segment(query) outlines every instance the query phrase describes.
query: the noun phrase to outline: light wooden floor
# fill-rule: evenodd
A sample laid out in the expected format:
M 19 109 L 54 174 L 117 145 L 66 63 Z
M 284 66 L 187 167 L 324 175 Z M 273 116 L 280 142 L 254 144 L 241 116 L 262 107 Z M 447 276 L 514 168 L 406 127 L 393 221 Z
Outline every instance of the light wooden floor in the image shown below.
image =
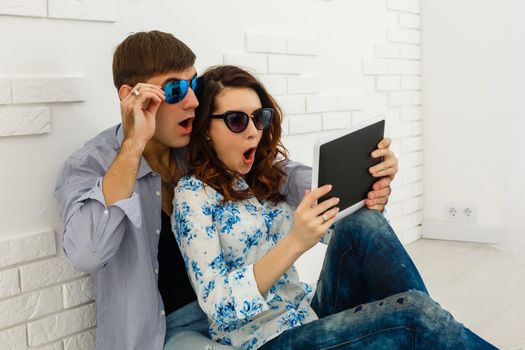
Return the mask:
M 501 349 L 525 350 L 525 256 L 514 256 L 496 249 L 489 245 L 448 241 L 428 240 L 423 239 L 410 244 L 406 248 L 416 264 L 427 285 L 430 294 L 445 309 L 452 313 L 454 317 L 482 337 Z

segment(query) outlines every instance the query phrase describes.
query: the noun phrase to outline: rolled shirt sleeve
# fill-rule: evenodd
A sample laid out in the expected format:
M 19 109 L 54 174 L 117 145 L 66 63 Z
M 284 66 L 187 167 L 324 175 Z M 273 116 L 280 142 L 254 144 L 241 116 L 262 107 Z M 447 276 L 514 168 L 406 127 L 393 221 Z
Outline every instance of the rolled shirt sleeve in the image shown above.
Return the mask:
M 140 227 L 142 223 L 140 203 L 137 193 L 133 193 L 131 197 L 117 202 L 109 206 L 106 205 L 102 189 L 102 179 L 104 174 L 96 171 L 100 166 L 93 166 L 92 161 L 87 165 L 85 160 L 70 158 L 60 171 L 55 190 L 55 196 L 58 202 L 59 209 L 63 222 L 63 233 L 62 237 L 64 250 L 73 266 L 82 271 L 92 272 L 101 267 L 115 254 L 119 247 L 125 230 L 123 220 L 127 217 L 135 226 Z

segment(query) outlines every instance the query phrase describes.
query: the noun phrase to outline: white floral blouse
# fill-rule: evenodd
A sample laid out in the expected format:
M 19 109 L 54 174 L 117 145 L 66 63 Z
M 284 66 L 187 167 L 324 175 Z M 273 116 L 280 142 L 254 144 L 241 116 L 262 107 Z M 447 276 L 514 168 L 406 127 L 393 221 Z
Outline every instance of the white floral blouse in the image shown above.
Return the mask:
M 254 277 L 253 266 L 258 261 L 288 233 L 292 226 L 293 210 L 285 201 L 275 204 L 270 201 L 259 202 L 255 197 L 246 200 L 222 203 L 223 196 L 193 176 L 186 176 L 180 180 L 175 190 L 172 226 L 186 266 L 187 272 L 194 288 L 200 305 L 210 319 L 210 336 L 221 343 L 245 349 L 256 349 L 285 331 L 294 327 L 316 320 L 317 316 L 310 305 L 314 290 L 311 286 L 300 281 L 297 271 L 293 266 L 271 287 L 266 296 L 260 294 Z M 247 185 L 242 179 L 236 185 L 246 189 Z M 328 240 L 332 230 L 329 230 L 323 238 L 324 243 Z

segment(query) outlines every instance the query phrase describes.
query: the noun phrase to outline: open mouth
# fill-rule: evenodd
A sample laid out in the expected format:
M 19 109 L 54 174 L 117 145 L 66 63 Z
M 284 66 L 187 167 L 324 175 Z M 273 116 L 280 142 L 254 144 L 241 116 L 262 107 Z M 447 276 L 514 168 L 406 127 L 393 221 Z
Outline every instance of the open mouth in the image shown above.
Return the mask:
M 179 123 L 180 126 L 187 131 L 191 131 L 193 118 L 189 118 L 184 120 Z
M 255 158 L 256 147 L 251 147 L 253 148 L 250 148 L 243 153 L 243 159 L 245 163 L 253 163 L 253 162 Z

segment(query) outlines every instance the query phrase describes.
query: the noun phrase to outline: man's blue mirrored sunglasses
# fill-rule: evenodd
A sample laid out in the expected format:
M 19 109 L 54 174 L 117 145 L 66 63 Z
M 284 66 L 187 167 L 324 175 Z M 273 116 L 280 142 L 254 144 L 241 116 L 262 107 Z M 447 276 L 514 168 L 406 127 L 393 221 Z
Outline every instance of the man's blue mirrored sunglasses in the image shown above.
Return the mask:
M 196 94 L 202 83 L 202 78 L 196 76 L 189 80 L 182 80 L 176 79 L 170 80 L 164 85 L 163 89 L 165 93 L 166 102 L 170 104 L 175 104 L 183 100 L 187 94 L 190 87 Z

